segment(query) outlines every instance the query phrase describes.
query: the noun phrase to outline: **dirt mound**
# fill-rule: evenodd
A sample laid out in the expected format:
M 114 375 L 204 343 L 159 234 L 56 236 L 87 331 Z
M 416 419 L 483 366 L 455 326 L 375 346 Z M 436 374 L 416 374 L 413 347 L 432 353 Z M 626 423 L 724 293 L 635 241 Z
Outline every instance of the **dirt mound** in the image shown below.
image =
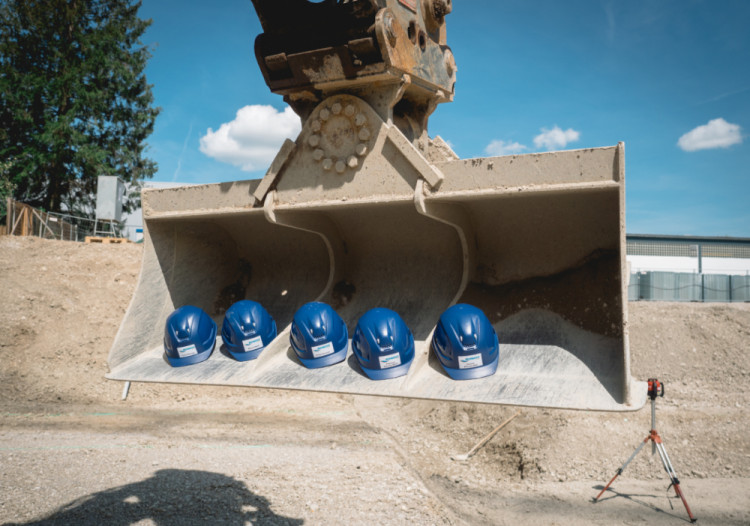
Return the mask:
M 34 238 L 2 236 L 0 240 L 0 293 L 3 313 L 0 317 L 0 347 L 3 363 L 0 381 L 0 398 L 7 402 L 62 402 L 91 403 L 112 395 L 112 387 L 98 379 L 106 369 L 107 350 L 117 326 L 130 300 L 139 269 L 142 247 L 134 244 L 88 244 L 50 241 Z

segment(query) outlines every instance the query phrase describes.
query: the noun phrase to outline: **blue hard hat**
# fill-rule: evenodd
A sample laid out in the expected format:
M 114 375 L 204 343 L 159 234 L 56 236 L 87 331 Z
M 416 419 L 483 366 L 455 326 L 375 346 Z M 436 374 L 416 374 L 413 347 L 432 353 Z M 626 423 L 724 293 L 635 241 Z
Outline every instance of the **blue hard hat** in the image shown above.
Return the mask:
M 308 368 L 318 368 L 328 366 L 343 361 L 346 357 L 348 345 L 348 331 L 345 323 L 332 307 L 322 302 L 311 302 L 304 305 L 295 313 L 291 327 L 290 342 L 299 360 Z
M 415 355 L 413 335 L 398 313 L 386 308 L 374 308 L 365 313 L 358 321 L 352 340 L 352 349 L 364 373 L 371 379 L 375 380 L 390 379 L 406 375 Z
M 226 312 L 222 326 L 221 336 L 228 352 L 238 361 L 246 361 L 256 359 L 263 350 L 277 336 L 277 327 L 275 321 L 261 304 L 248 300 L 243 300 L 233 304 Z
M 179 308 L 169 315 L 166 321 L 164 343 L 165 356 L 170 365 L 174 367 L 189 365 L 201 362 L 209 358 L 215 346 L 217 327 L 215 322 L 200 308 L 188 305 Z
M 473 306 L 465 304 L 457 304 L 447 309 L 441 316 L 433 336 L 432 345 L 441 364 L 448 375 L 455 380 L 460 380 L 480 378 L 494 374 L 498 366 L 499 350 L 498 337 L 490 321 L 481 310 Z

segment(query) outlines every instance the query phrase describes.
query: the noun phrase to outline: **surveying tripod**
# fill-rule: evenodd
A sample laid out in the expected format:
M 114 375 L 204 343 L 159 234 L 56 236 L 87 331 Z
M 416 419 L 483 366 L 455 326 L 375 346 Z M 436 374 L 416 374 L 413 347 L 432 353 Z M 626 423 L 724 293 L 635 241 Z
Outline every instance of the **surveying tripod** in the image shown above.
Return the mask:
M 674 487 L 676 495 L 681 499 L 690 518 L 691 522 L 696 522 L 697 518 L 694 517 L 684 496 L 680 488 L 678 478 L 669 458 L 662 440 L 656 429 L 655 420 L 655 403 L 657 396 L 664 397 L 664 383 L 654 378 L 648 379 L 648 395 L 651 400 L 651 428 L 650 433 L 618 470 L 614 476 L 604 488 L 592 501 L 597 502 L 602 495 L 650 440 L 652 444 L 652 454 L 658 451 L 662 463 L 670 479 L 671 483 L 669 487 Z

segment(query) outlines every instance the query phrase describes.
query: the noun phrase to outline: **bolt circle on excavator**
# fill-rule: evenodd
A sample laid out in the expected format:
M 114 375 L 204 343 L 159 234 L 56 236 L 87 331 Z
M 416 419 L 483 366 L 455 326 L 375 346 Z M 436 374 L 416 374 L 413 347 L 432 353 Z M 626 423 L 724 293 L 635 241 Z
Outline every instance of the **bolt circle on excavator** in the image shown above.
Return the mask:
M 339 174 L 344 174 L 350 170 L 357 170 L 362 164 L 360 158 L 364 158 L 371 149 L 370 144 L 374 136 L 364 111 L 363 103 L 352 97 L 334 96 L 322 103 L 311 115 L 308 135 L 306 141 L 309 146 L 313 148 L 312 157 L 314 161 L 320 163 L 323 170 L 328 171 L 334 170 Z

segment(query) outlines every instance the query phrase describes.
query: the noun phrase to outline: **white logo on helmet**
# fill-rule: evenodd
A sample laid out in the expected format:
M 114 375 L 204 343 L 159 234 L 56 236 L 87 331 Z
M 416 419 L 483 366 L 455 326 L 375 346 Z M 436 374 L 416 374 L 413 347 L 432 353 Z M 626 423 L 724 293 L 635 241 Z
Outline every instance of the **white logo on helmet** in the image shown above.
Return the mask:
M 467 369 L 479 367 L 483 365 L 482 354 L 473 354 L 475 355 L 460 356 L 458 360 L 459 369 Z
M 401 365 L 401 358 L 399 353 L 394 353 L 388 355 L 380 356 L 379 361 L 381 369 L 385 369 L 395 367 Z
M 241 341 L 245 352 L 250 352 L 262 348 L 263 344 L 262 340 L 260 336 L 257 336 L 252 338 Z
M 198 354 L 197 347 L 193 344 L 186 346 L 177 348 L 177 351 L 180 358 L 184 358 L 196 355 Z
M 334 353 L 334 348 L 332 342 L 328 342 L 321 345 L 311 347 L 311 351 L 314 358 L 318 358 L 326 356 Z

